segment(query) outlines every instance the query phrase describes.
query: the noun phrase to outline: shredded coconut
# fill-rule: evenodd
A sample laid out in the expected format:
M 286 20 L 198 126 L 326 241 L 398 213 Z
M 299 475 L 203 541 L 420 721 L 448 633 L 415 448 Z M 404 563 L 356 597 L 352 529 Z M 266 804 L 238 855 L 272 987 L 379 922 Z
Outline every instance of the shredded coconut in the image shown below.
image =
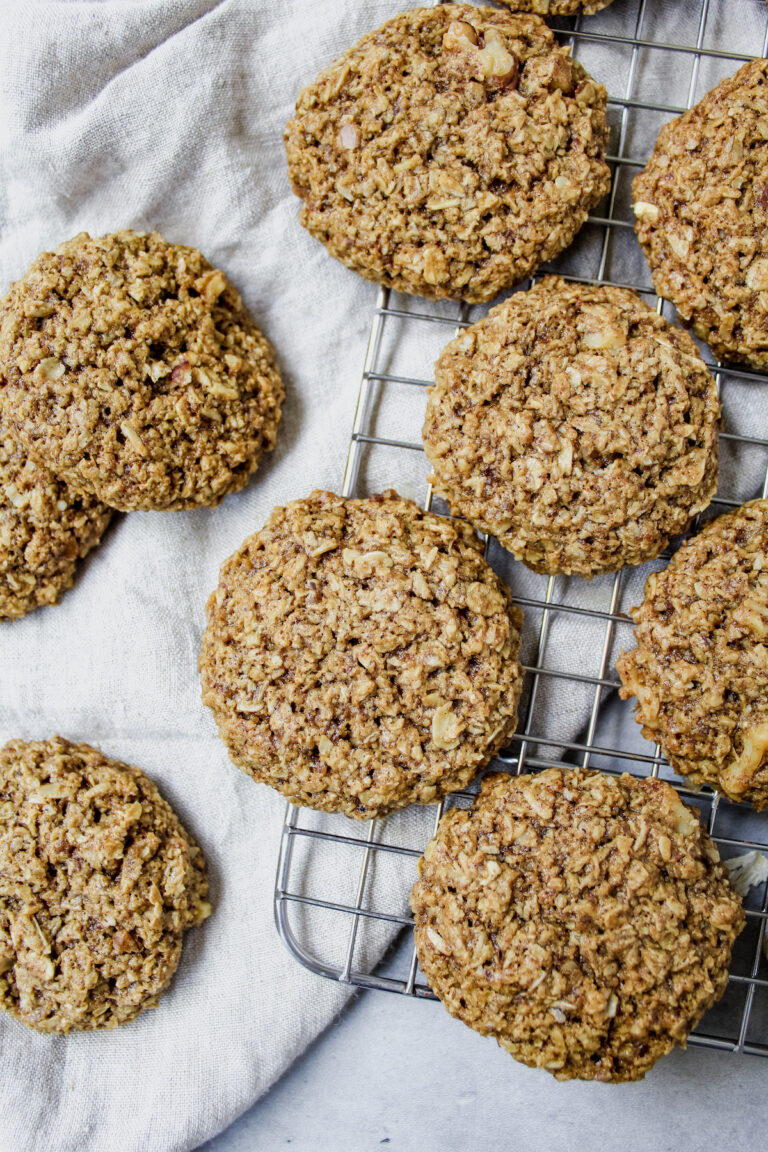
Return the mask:
M 768 879 L 768 857 L 756 850 L 728 859 L 723 862 L 730 875 L 732 887 L 742 898 L 746 897 L 750 888 L 761 884 Z

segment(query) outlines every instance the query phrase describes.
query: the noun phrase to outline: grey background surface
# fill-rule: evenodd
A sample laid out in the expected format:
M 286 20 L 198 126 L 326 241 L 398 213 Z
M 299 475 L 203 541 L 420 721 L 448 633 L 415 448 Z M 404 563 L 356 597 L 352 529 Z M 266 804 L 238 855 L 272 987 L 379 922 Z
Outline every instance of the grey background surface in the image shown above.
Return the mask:
M 693 1048 L 668 1055 L 639 1085 L 559 1084 L 547 1074 L 520 1066 L 494 1044 L 448 1016 L 440 1004 L 369 991 L 355 1000 L 338 1022 L 322 1036 L 271 1091 L 226 1132 L 204 1146 L 204 1152 L 452 1152 L 698 1152 L 721 1147 L 731 1152 L 759 1152 L 766 1147 L 768 1116 L 768 1061 Z

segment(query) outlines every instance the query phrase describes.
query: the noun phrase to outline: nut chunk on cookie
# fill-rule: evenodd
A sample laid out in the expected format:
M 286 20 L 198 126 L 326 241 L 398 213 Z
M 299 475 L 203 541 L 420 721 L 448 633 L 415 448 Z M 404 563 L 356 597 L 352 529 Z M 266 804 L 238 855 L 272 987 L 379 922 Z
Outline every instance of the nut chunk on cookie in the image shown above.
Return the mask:
M 110 520 L 112 511 L 93 497 L 76 495 L 66 483 L 58 480 L 46 469 L 35 464 L 18 443 L 6 434 L 0 424 L 0 620 L 18 618 L 40 606 L 54 604 L 73 583 L 76 565 L 99 541 Z
M 610 186 L 610 172 L 603 158 L 608 135 L 605 118 L 606 93 L 562 47 L 539 17 L 453 4 L 404 12 L 369 34 L 324 71 L 301 94 L 284 136 L 292 188 L 303 202 L 299 221 L 342 263 L 367 278 L 410 294 L 487 301 L 566 248 Z
M 110 1029 L 134 1019 L 143 1010 L 154 1006 L 179 965 L 184 930 L 208 916 L 206 866 L 202 854 L 152 782 L 138 769 L 109 758 L 89 746 L 56 738 L 43 742 L 11 741 L 0 750 L 0 1006 L 24 1023 L 40 1032 Z
M 622 698 L 637 697 L 636 717 L 646 738 L 660 743 L 674 770 L 699 785 L 707 784 L 736 801 L 750 802 L 758 811 L 768 807 L 768 509 L 768 500 L 756 500 L 711 522 L 699 534 L 681 546 L 666 569 L 647 578 L 642 606 L 633 610 L 637 648 L 620 656 L 617 667 L 623 683 Z
M 719 405 L 715 384 L 689 335 L 668 323 L 630 290 L 579 284 L 548 276 L 527 292 L 517 293 L 449 343 L 436 363 L 435 386 L 430 389 L 423 435 L 436 493 L 448 502 L 453 512 L 496 537 L 516 557 L 538 572 L 592 575 L 653 559 L 712 500 L 717 480 Z
M 41 254 L 0 305 L 0 414 L 8 430 L 31 455 L 74 489 L 121 510 L 186 508 L 216 505 L 227 493 L 241 489 L 275 441 L 284 391 L 271 348 L 246 312 L 236 291 L 195 249 L 167 243 L 160 235 L 124 231 L 94 239 L 83 233 L 51 252 Z
M 436 836 L 427 846 L 411 898 L 418 958 L 427 981 L 451 1014 L 496 1041 L 522 1063 L 550 1071 L 559 1080 L 577 1079 L 613 1082 L 640 1080 L 656 1061 L 677 1045 L 684 1047 L 688 1033 L 725 990 L 732 946 L 746 919 L 710 836 L 668 783 L 655 779 L 635 779 L 576 768 L 547 770 L 536 776 L 486 776 L 472 810 L 452 809 L 441 819 Z
M 717 357 L 743 361 L 758 369 L 768 369 L 768 83 L 768 59 L 756 59 L 709 92 L 696 106 L 662 128 L 651 159 L 633 184 L 636 233 L 650 267 L 655 290 L 673 302 L 681 316 L 692 324 L 695 334 L 709 343 Z
M 222 567 L 218 589 L 210 596 L 200 663 L 204 702 L 210 707 L 235 765 L 282 792 L 294 803 L 363 819 L 383 815 L 413 802 L 427 804 L 465 785 L 505 744 L 515 729 L 522 674 L 517 658 L 522 618 L 507 590 L 483 558 L 481 544 L 469 526 L 425 512 L 393 491 L 357 501 L 319 491 L 273 511 L 264 528 L 249 538 Z

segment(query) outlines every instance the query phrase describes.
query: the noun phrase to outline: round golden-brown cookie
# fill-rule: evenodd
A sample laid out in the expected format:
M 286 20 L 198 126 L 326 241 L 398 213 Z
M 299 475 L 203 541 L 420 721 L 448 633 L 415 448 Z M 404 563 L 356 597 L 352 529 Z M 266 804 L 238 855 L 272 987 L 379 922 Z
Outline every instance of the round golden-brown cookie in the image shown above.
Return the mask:
M 732 889 L 713 842 L 691 810 L 664 781 L 573 769 L 550 769 L 535 776 L 488 776 L 471 810 L 451 809 L 443 818 L 419 865 L 419 878 L 411 894 L 418 959 L 428 982 L 450 1013 L 480 1033 L 493 1037 L 521 1063 L 549 1070 L 556 1078 L 617 1082 L 641 1079 L 656 1061 L 676 1045 L 685 1046 L 687 1034 L 725 989 L 732 946 L 745 921 L 740 900 Z
M 76 565 L 99 541 L 112 515 L 111 510 L 93 497 L 76 495 L 64 482 L 58 480 L 46 469 L 35 464 L 17 442 L 7 435 L 0 424 L 0 620 L 17 618 L 40 606 L 54 604 L 73 583 Z
M 93 240 L 84 232 L 53 251 L 41 255 L 0 305 L 0 412 L 9 430 L 36 459 L 76 489 L 121 510 L 185 508 L 217 504 L 227 493 L 241 489 L 275 439 L 284 392 L 271 348 L 247 314 L 234 288 L 195 249 L 169 243 L 156 233 L 120 232 Z
M 451 510 L 497 538 L 510 552 L 538 572 L 592 575 L 651 560 L 709 503 L 716 489 L 719 406 L 715 384 L 689 335 L 668 323 L 630 290 L 573 283 L 549 276 L 527 292 L 515 294 L 448 344 L 436 364 L 436 385 L 430 389 L 423 435 L 436 493 L 449 503 Z
M 293 191 L 303 200 L 299 221 L 343 263 L 365 277 L 408 293 L 487 301 L 566 247 L 610 186 L 610 172 L 604 161 L 606 93 L 568 54 L 539 17 L 452 4 L 404 12 L 365 36 L 302 91 L 284 136 Z
M 112 1028 L 134 1019 L 143 1009 L 154 1007 L 178 966 L 184 930 L 208 916 L 206 870 L 202 854 L 150 780 L 140 770 L 107 757 L 85 744 L 74 744 L 58 737 L 42 742 L 11 741 L 0 750 L 0 1006 L 31 1028 L 47 1033 Z
M 613 0 L 497 0 L 512 11 L 523 12 L 532 12 L 542 16 L 568 15 L 578 13 L 593 14 L 608 6 Z
M 617 667 L 623 683 L 621 697 L 637 697 L 636 717 L 646 738 L 660 744 L 674 770 L 699 785 L 707 784 L 736 801 L 750 802 L 758 811 L 768 806 L 768 665 L 765 658 L 768 629 L 768 501 L 756 500 L 711 522 L 699 534 L 682 545 L 665 570 L 648 576 L 642 606 L 633 610 L 637 648 L 620 656 Z
M 655 289 L 671 301 L 700 338 L 707 341 L 718 357 L 743 361 L 758 369 L 768 369 L 768 102 L 768 60 L 758 58 L 710 91 L 694 108 L 664 126 L 646 168 L 635 179 L 633 189 L 637 236 L 650 266 Z
M 514 733 L 521 680 L 517 656 L 522 615 L 511 603 L 507 589 L 484 560 L 480 543 L 469 526 L 425 512 L 392 491 L 358 501 L 319 491 L 273 511 L 264 528 L 249 538 L 222 567 L 218 589 L 210 597 L 200 663 L 204 701 L 211 709 L 235 765 L 285 794 L 292 802 L 361 819 L 379 816 L 412 803 L 428 803 L 467 784 Z

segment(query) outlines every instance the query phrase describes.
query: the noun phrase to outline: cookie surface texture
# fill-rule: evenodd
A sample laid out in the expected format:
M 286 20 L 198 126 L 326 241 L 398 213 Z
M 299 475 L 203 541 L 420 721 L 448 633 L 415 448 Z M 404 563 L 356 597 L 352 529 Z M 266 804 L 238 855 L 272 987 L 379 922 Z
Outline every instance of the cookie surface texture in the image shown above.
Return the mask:
M 0 305 L 0 412 L 10 433 L 41 463 L 79 492 L 89 494 L 118 509 L 172 509 L 216 505 L 227 493 L 243 487 L 266 451 L 274 445 L 284 391 L 271 348 L 245 310 L 235 289 L 195 249 L 168 243 L 160 235 L 123 231 L 94 240 L 84 233 L 39 257 Z
M 754 60 L 714 88 L 692 109 L 663 127 L 647 167 L 635 178 L 633 189 L 637 236 L 649 264 L 656 291 L 674 303 L 681 316 L 692 325 L 694 333 L 709 344 L 718 358 L 742 361 L 761 371 L 768 368 L 768 60 Z
M 472 810 L 454 808 L 445 814 L 419 865 L 419 878 L 412 892 L 417 955 L 426 979 L 450 1013 L 498 1043 L 524 1064 L 549 1070 L 556 1078 L 617 1082 L 641 1079 L 658 1058 L 684 1042 L 703 1013 L 725 991 L 732 944 L 745 922 L 740 900 L 732 889 L 713 843 L 695 815 L 665 782 L 573 769 L 549 769 L 536 776 L 487 776 Z
M 515 728 L 521 673 L 517 658 L 522 613 L 512 605 L 507 589 L 483 559 L 481 543 L 467 525 L 423 512 L 416 504 L 391 492 L 355 501 L 321 491 L 274 510 L 264 528 L 248 539 L 222 567 L 218 589 L 210 596 L 200 663 L 204 701 L 212 710 L 233 762 L 256 779 L 280 790 L 294 803 L 365 819 L 415 803 L 428 803 L 465 785 L 509 739 Z
M 568 15 L 580 13 L 587 14 L 593 14 L 608 6 L 613 0 L 499 0 L 499 2 L 512 11 L 519 12 L 532 12 L 542 16 Z
M 419 296 L 490 300 L 567 246 L 611 184 L 604 158 L 606 93 L 568 54 L 539 17 L 460 5 L 442 5 L 403 13 L 367 35 L 302 91 L 284 136 L 293 191 L 303 200 L 299 221 L 343 263 L 368 279 Z
M 434 388 L 430 389 L 423 435 L 436 493 L 480 530 L 493 534 L 514 555 L 538 572 L 592 575 L 651 560 L 710 502 L 717 485 L 719 406 L 715 384 L 689 335 L 665 321 L 630 290 L 566 282 L 549 276 L 527 292 L 518 292 L 448 344 L 436 364 Z
M 636 649 L 621 655 L 616 665 L 623 681 L 622 698 L 637 697 L 636 717 L 646 738 L 659 743 L 674 769 L 697 785 L 708 784 L 733 800 L 748 802 L 758 809 L 768 807 L 768 671 L 765 658 L 768 629 L 768 571 L 763 570 L 768 549 L 768 501 L 756 500 L 715 520 L 678 550 L 666 569 L 647 578 L 643 604 L 634 610 Z
M 66 484 L 58 480 L 46 469 L 34 463 L 23 449 L 3 431 L 0 424 L 0 620 L 18 618 L 40 606 L 54 604 L 73 583 L 77 561 L 88 553 L 99 541 L 111 517 L 111 510 L 93 497 L 76 495 Z
M 0 750 L 0 1006 L 31 1028 L 47 1033 L 112 1028 L 134 1019 L 144 1009 L 153 1007 L 178 966 L 184 930 L 208 916 L 205 859 L 152 782 L 138 769 L 109 758 L 89 746 L 56 738 L 42 742 L 11 741 Z

